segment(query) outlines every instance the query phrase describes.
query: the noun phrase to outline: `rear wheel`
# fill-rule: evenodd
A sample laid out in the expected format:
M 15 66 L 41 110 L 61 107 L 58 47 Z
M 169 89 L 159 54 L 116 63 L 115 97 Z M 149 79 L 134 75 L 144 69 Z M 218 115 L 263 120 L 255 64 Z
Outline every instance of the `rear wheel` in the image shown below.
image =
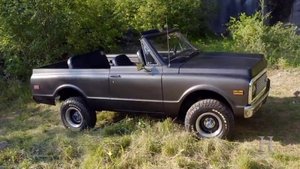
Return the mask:
M 96 123 L 96 111 L 90 110 L 83 98 L 77 97 L 72 97 L 66 100 L 65 100 L 61 106 L 61 118 L 63 123 L 65 127 L 73 131 L 80 131 L 85 129 L 89 129 L 94 127 Z
M 205 99 L 197 102 L 191 106 L 186 115 L 185 120 L 185 126 L 186 130 L 194 133 L 199 138 L 227 138 L 231 133 L 233 129 L 234 125 L 234 119 L 232 111 L 226 106 L 217 100 L 211 99 Z

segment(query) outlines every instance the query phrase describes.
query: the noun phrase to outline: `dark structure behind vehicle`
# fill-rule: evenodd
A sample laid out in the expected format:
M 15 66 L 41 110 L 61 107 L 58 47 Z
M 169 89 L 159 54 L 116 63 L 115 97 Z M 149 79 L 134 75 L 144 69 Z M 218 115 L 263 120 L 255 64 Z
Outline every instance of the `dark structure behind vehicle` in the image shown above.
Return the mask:
M 293 5 L 290 19 L 290 22 L 298 26 L 298 30 L 297 33 L 300 34 L 300 0 L 295 0 Z
M 210 22 L 210 26 L 213 32 L 217 34 L 221 34 L 226 32 L 227 27 L 226 26 L 229 21 L 231 17 L 238 17 L 241 13 L 245 13 L 248 15 L 252 15 L 256 12 L 261 10 L 264 15 L 271 14 L 266 23 L 272 25 L 278 22 L 291 23 L 299 27 L 300 27 L 300 16 L 299 12 L 300 6 L 300 0 L 266 0 L 262 1 L 258 0 L 217 0 L 216 7 L 215 19 Z M 263 5 L 259 4 L 263 1 Z

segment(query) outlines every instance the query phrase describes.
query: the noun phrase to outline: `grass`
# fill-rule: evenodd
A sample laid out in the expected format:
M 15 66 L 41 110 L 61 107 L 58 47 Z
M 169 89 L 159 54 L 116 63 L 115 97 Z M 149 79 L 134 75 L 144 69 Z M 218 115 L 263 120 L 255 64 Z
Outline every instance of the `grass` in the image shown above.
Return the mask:
M 10 146 L 0 151 L 0 168 L 121 168 L 173 168 L 236 168 L 240 169 L 257 168 L 300 168 L 300 98 L 294 97 L 293 93 L 300 90 L 300 68 L 284 70 L 272 70 L 268 73 L 272 81 L 271 94 L 269 100 L 260 113 L 256 114 L 252 119 L 237 119 L 234 137 L 231 141 L 214 139 L 208 139 L 198 140 L 185 131 L 182 125 L 169 118 L 155 118 L 144 115 L 130 116 L 113 112 L 104 112 L 98 113 L 98 121 L 95 129 L 78 133 L 71 132 L 63 128 L 59 118 L 58 106 L 51 107 L 44 105 L 38 105 L 32 102 L 26 85 L 15 82 L 7 84 L 1 81 L 0 110 L 0 142 L 6 141 Z M 259 148 L 259 136 L 274 136 L 273 149 L 270 153 L 265 145 L 262 152 Z
M 193 42 L 194 45 L 202 51 L 211 52 L 219 51 L 222 52 L 226 52 L 224 51 L 231 52 L 236 52 L 234 45 L 235 42 L 229 37 L 220 37 L 218 38 L 212 38 L 198 39 L 194 41 Z

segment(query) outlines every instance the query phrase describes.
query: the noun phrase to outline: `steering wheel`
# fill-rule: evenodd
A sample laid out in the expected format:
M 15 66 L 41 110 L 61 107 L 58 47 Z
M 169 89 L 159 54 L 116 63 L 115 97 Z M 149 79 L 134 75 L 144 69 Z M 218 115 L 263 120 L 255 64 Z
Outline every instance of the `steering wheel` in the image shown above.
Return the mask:
M 175 56 L 177 53 L 177 45 L 174 45 L 173 49 L 172 47 L 171 50 Z

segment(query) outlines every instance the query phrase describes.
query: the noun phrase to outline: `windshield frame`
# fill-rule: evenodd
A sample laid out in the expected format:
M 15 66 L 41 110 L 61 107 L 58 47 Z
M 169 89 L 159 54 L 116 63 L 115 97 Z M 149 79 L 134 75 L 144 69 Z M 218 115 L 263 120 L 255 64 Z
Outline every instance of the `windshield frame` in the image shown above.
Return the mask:
M 164 32 L 160 32 L 144 35 L 141 37 L 147 41 L 147 44 L 150 45 L 153 50 L 153 51 L 158 58 L 159 56 L 159 60 L 165 64 L 166 65 L 170 64 L 169 63 L 169 60 L 165 60 L 164 58 L 155 47 L 152 43 L 151 40 L 153 38 L 155 38 L 161 36 L 167 36 L 169 34 L 177 34 L 177 35 L 180 40 L 180 41 L 184 41 L 184 43 L 194 51 L 200 51 L 195 47 L 194 47 L 180 31 L 176 30 L 170 30 L 169 32 L 165 31 Z M 178 53 L 175 55 L 182 53 L 183 53 L 188 50 L 185 50 Z M 170 60 L 175 59 L 171 57 Z M 176 55 L 175 57 L 177 57 Z M 167 44 L 167 41 L 166 42 Z

